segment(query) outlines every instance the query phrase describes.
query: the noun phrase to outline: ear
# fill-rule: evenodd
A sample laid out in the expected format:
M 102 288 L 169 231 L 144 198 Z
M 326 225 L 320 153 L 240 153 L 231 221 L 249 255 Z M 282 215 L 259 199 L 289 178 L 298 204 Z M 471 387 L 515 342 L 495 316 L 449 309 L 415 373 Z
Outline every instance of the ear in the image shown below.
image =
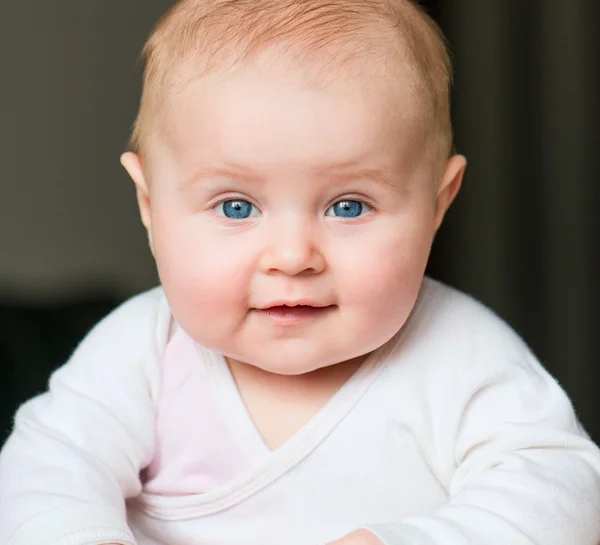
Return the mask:
M 121 156 L 120 161 L 122 165 L 126 170 L 132 179 L 136 187 L 136 191 L 141 220 L 147 231 L 150 248 L 154 255 L 152 238 L 151 219 L 151 209 L 150 196 L 147 183 L 139 156 L 132 152 L 126 152 Z
M 435 230 L 439 229 L 446 212 L 452 203 L 458 192 L 461 186 L 467 163 L 466 158 L 461 155 L 454 155 L 448 162 L 438 189 L 436 199 Z

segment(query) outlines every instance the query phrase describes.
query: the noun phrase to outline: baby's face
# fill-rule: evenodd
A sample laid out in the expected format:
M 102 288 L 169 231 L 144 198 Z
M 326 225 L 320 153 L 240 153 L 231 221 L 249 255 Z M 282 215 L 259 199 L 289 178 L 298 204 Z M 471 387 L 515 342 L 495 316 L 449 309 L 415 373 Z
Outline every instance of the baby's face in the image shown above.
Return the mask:
M 168 105 L 168 125 L 161 140 L 153 143 L 145 173 L 150 182 L 149 201 L 141 200 L 162 284 L 176 320 L 196 341 L 229 357 L 280 374 L 299 374 L 364 355 L 384 344 L 403 326 L 416 300 L 436 227 L 436 189 L 429 166 L 424 163 L 413 120 L 393 113 L 412 100 L 406 91 L 405 96 L 339 83 L 322 87 L 306 85 L 282 71 L 248 65 L 228 74 L 190 82 Z

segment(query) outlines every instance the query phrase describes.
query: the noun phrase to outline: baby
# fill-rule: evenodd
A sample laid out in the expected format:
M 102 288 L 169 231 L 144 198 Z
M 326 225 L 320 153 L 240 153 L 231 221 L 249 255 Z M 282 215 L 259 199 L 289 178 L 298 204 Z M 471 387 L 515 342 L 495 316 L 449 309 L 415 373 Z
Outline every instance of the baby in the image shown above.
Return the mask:
M 466 161 L 453 153 L 449 106 L 450 64 L 442 36 L 423 10 L 408 0 L 179 0 L 159 23 L 147 44 L 143 95 L 130 151 L 121 160 L 135 183 L 139 205 L 162 286 L 131 299 L 95 327 L 50 382 L 50 391 L 22 406 L 0 458 L 0 544 L 285 545 L 597 545 L 600 541 L 600 453 L 579 425 L 567 397 L 514 332 L 475 300 L 423 276 L 432 240 L 460 186 Z

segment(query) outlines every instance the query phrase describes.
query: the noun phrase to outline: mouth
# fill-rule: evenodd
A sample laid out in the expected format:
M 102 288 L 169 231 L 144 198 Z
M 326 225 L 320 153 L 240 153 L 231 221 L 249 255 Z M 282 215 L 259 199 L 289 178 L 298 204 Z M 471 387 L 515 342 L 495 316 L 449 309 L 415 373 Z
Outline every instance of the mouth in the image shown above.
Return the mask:
M 334 310 L 338 306 L 334 305 L 329 305 L 307 304 L 286 303 L 271 305 L 267 307 L 254 309 L 260 314 L 279 324 L 288 325 L 296 324 L 309 319 L 320 317 Z

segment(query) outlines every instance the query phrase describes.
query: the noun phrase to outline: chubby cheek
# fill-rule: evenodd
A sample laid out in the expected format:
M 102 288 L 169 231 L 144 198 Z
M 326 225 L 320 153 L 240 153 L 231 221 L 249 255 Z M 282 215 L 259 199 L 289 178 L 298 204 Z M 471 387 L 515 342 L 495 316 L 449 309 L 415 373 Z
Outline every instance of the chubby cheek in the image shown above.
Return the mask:
M 247 303 L 248 289 L 252 268 L 248 253 L 248 245 L 243 245 L 233 237 L 219 237 L 207 232 L 192 221 L 159 219 L 153 223 L 153 239 L 157 266 L 162 285 L 168 298 L 174 315 L 183 328 L 199 342 L 229 334 L 237 325 L 231 321 L 242 320 Z
M 433 235 L 426 228 L 418 232 L 406 231 L 404 235 L 376 237 L 361 246 L 361 251 L 345 254 L 346 263 L 340 264 L 340 270 L 352 271 L 352 274 L 340 275 L 339 282 L 344 287 L 339 291 L 343 294 L 342 303 L 355 317 L 356 324 L 363 332 L 370 331 L 374 338 L 375 343 L 387 341 L 401 328 L 408 317 L 414 305 L 421 286 Z

